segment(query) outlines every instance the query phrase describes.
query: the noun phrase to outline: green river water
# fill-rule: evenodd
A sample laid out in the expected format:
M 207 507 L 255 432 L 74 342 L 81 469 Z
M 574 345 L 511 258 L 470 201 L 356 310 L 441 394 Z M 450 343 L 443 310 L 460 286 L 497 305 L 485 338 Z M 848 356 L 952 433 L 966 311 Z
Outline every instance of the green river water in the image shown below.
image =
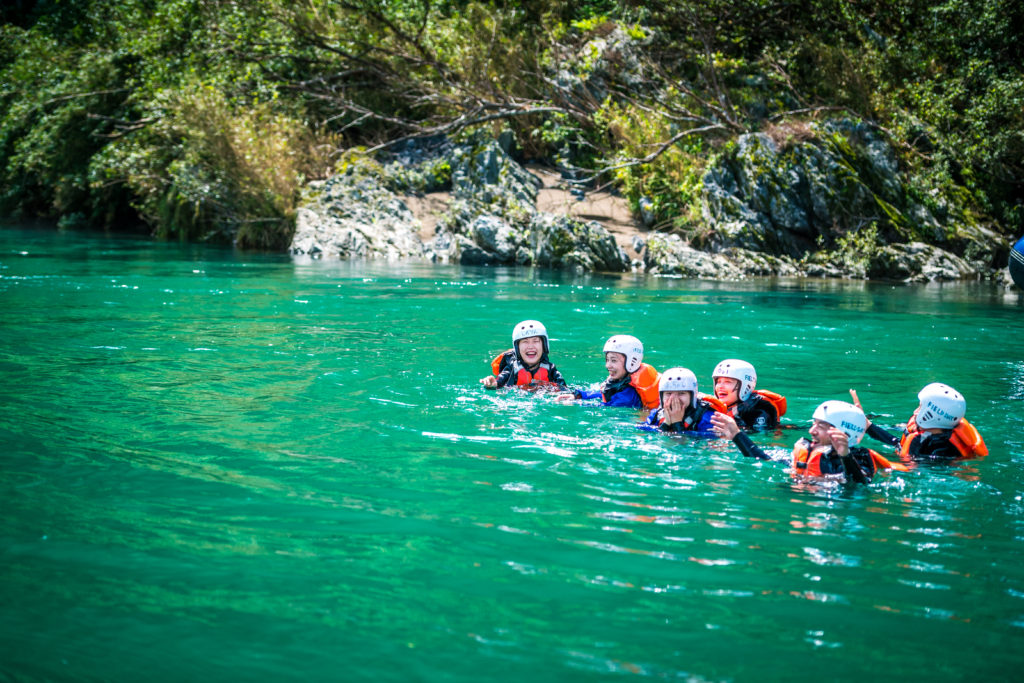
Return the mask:
M 956 681 L 1020 676 L 1024 655 L 1024 308 L 1020 295 L 989 284 L 911 286 L 822 281 L 716 283 L 631 275 L 608 276 L 402 263 L 307 263 L 222 249 L 10 228 L 0 231 L 0 578 L 0 681 L 599 681 L 608 680 L 787 681 L 851 680 Z M 855 388 L 875 421 L 894 430 L 911 414 L 922 385 L 941 380 L 960 390 L 992 453 L 982 460 L 880 476 L 870 487 L 818 488 L 792 483 L 785 462 L 746 461 L 728 441 L 676 440 L 635 429 L 638 411 L 557 404 L 548 396 L 480 388 L 491 356 L 509 347 L 514 322 L 541 319 L 551 332 L 552 358 L 572 384 L 603 379 L 602 342 L 613 333 L 635 334 L 658 370 L 679 364 L 694 369 L 705 391 L 717 360 L 737 356 L 757 365 L 760 387 L 786 394 L 790 406 L 781 431 L 754 440 L 780 457 L 804 431 L 815 405 Z

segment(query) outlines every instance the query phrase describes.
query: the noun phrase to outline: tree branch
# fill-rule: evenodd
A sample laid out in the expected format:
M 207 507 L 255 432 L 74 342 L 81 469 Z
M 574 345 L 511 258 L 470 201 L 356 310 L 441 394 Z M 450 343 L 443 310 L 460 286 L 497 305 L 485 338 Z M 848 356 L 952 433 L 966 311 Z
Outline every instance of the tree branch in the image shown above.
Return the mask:
M 531 109 L 515 110 L 505 110 L 483 116 L 468 118 L 464 115 L 447 123 L 429 128 L 425 128 L 415 133 L 392 139 L 374 146 L 366 150 L 367 154 L 379 151 L 408 140 L 450 133 L 475 125 L 491 121 L 543 113 L 566 113 L 560 107 L 536 107 Z
M 641 159 L 631 159 L 622 163 L 598 169 L 591 174 L 571 182 L 578 184 L 586 184 L 610 172 L 650 163 L 656 159 L 681 140 L 689 136 L 702 134 L 715 130 L 727 130 L 726 126 L 717 123 L 698 128 L 694 128 L 678 133 L 668 140 L 661 143 L 655 151 Z

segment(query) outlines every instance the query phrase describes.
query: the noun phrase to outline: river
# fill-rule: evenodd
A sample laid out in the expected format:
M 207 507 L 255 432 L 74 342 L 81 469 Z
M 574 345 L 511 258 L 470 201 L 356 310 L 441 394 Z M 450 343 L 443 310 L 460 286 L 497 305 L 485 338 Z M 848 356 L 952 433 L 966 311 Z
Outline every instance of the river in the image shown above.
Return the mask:
M 804 280 L 721 283 L 631 275 L 588 275 L 406 263 L 306 263 L 212 247 L 9 227 L 0 231 L 0 489 L 4 522 L 0 536 L 0 680 L 567 681 L 672 679 L 718 681 L 891 679 L 934 682 L 1016 677 L 1024 661 L 1024 308 L 1020 296 L 988 283 L 913 285 Z M 814 487 L 792 482 L 784 462 L 753 462 L 722 440 L 681 440 L 635 429 L 640 412 L 556 403 L 547 395 L 485 390 L 478 383 L 495 354 L 509 347 L 514 322 L 541 319 L 551 334 L 552 360 L 574 385 L 603 379 L 602 343 L 613 332 L 639 336 L 654 367 L 689 366 L 709 392 L 711 368 L 724 357 L 745 358 L 758 368 L 759 385 L 789 398 L 783 429 L 754 440 L 780 458 L 805 430 L 815 405 L 856 388 L 873 421 L 894 431 L 912 413 L 920 387 L 939 380 L 960 390 L 992 453 L 984 459 L 879 476 L 870 486 Z

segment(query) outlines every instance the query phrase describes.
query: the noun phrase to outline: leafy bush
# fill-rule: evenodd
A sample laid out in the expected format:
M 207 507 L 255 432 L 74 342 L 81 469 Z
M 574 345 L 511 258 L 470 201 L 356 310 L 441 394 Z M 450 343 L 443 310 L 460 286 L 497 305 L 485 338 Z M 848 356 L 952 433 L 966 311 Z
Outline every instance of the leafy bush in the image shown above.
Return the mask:
M 642 200 L 661 230 L 667 228 L 682 232 L 690 231 L 699 223 L 701 178 L 708 162 L 709 145 L 702 137 L 695 136 L 685 139 L 647 163 L 626 165 L 614 170 L 614 179 L 620 186 L 634 213 L 640 214 Z M 677 132 L 677 124 L 637 107 L 616 104 L 608 100 L 595 118 L 596 123 L 603 131 L 619 154 L 619 159 L 643 159 Z M 607 162 L 614 168 L 617 164 L 614 157 Z
M 160 92 L 155 101 L 154 122 L 143 131 L 116 141 L 95 158 L 90 173 L 95 188 L 115 182 L 124 182 L 134 191 L 136 209 L 165 237 L 227 241 L 233 240 L 242 247 L 277 248 L 287 245 L 291 237 L 295 205 L 304 179 L 321 173 L 326 161 L 315 156 L 314 138 L 302 122 L 275 109 L 272 103 L 255 103 L 244 106 L 230 104 L 220 91 L 206 84 L 197 83 L 185 88 Z
M 708 158 L 722 141 L 752 131 L 797 135 L 786 123 L 834 115 L 876 122 L 899 147 L 899 169 L 911 177 L 911 199 L 950 222 L 999 223 L 1008 231 L 1024 233 L 1024 41 L 1019 40 L 1024 5 L 1010 0 L 900 0 L 769 2 L 765 0 L 598 0 L 512 3 L 351 0 L 212 2 L 193 0 L 85 0 L 17 5 L 0 24 L 0 212 L 66 218 L 65 225 L 118 223 L 138 210 L 161 235 L 195 239 L 235 239 L 242 245 L 277 247 L 287 240 L 298 185 L 329 166 L 324 140 L 339 151 L 474 130 L 513 131 L 522 154 L 560 165 L 578 176 L 613 177 L 635 208 L 647 197 L 659 225 L 687 232 L 698 231 L 700 180 Z M 633 55 L 621 52 L 623 34 L 643 44 Z M 620 43 L 590 43 L 615 31 Z M 568 54 L 575 60 L 560 79 Z

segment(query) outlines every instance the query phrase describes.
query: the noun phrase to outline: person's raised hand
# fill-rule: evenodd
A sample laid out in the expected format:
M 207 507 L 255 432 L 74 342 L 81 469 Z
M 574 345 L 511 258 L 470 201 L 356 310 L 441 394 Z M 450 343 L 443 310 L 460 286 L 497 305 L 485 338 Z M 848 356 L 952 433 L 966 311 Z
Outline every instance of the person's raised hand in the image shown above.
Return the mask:
M 851 396 L 852 403 L 863 412 L 864 412 L 860 402 L 859 398 L 855 389 L 850 389 L 849 392 Z M 871 422 L 867 417 L 865 412 L 866 428 L 870 428 Z
M 829 438 L 830 438 L 833 450 L 841 457 L 847 456 L 850 452 L 848 435 L 845 432 L 837 428 L 833 427 L 828 430 Z
M 712 427 L 713 431 L 719 436 L 731 440 L 736 437 L 740 430 L 734 418 L 730 415 L 718 412 L 714 412 L 711 417 Z

